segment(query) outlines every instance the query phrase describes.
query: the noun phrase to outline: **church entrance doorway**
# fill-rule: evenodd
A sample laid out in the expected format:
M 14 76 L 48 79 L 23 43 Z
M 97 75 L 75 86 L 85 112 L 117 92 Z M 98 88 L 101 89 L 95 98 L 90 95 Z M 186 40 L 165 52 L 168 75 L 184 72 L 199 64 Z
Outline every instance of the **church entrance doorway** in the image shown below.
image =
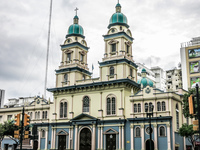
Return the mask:
M 146 141 L 146 150 L 150 150 L 150 139 Z M 151 139 L 151 149 L 153 150 L 154 148 L 154 143 Z
M 91 150 L 91 131 L 87 128 L 83 128 L 80 133 L 80 144 L 79 149 L 82 150 Z
M 66 148 L 66 135 L 58 135 L 58 150 L 65 150 Z
M 106 134 L 106 150 L 116 150 L 116 134 Z

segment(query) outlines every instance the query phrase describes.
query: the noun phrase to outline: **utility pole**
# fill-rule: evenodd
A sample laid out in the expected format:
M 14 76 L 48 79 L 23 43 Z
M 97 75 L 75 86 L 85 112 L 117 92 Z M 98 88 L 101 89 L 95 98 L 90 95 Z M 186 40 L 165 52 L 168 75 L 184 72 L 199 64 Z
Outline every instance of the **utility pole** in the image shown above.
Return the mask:
M 199 125 L 198 123 L 199 127 L 198 129 L 199 135 L 199 141 L 200 139 L 200 108 L 199 95 L 199 87 L 197 83 L 196 85 L 196 90 L 197 104 L 197 111 L 198 109 L 197 116 L 198 121 Z M 199 145 L 198 148 L 199 149 L 200 149 Z

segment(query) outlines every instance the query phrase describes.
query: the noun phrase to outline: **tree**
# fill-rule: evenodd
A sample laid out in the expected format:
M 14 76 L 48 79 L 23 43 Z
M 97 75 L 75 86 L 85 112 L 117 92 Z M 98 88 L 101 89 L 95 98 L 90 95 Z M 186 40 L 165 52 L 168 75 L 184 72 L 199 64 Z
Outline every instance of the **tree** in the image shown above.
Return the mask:
M 17 145 L 19 144 L 17 139 L 14 138 L 14 132 L 16 129 L 17 131 L 19 127 L 18 127 L 14 125 L 14 121 L 10 120 L 9 120 L 7 121 L 6 121 L 2 124 L 0 124 L 0 147 L 1 149 L 1 144 L 5 136 L 7 136 L 11 139 L 15 141 Z
M 192 145 L 193 149 L 195 148 L 195 142 L 197 139 L 194 134 L 195 134 L 195 131 L 193 129 L 193 125 L 183 124 L 181 128 L 180 127 L 178 133 L 182 136 L 187 138 L 188 140 Z
M 0 150 L 1 148 L 1 144 L 4 138 L 4 131 L 5 131 L 3 127 L 3 124 L 1 122 L 0 127 Z

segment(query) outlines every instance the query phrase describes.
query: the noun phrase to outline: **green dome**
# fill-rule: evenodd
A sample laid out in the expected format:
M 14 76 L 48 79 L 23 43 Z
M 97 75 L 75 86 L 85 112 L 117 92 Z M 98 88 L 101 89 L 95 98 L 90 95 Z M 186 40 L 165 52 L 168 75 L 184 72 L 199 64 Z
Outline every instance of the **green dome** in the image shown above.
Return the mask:
M 143 68 L 141 73 L 146 73 L 146 69 Z
M 121 5 L 119 3 L 115 6 L 117 7 L 121 7 Z
M 138 80 L 138 84 L 144 85 L 143 86 L 144 89 L 148 84 L 148 86 L 153 87 L 153 82 L 150 80 L 144 77 L 140 80 Z
M 82 26 L 81 26 L 78 24 L 73 24 L 69 27 L 68 31 L 68 35 L 73 34 L 77 34 L 84 35 L 84 32 Z
M 110 19 L 110 24 L 119 23 L 127 24 L 127 17 L 122 13 L 117 12 L 113 14 Z
M 73 17 L 75 18 L 73 19 L 79 19 L 77 15 Z

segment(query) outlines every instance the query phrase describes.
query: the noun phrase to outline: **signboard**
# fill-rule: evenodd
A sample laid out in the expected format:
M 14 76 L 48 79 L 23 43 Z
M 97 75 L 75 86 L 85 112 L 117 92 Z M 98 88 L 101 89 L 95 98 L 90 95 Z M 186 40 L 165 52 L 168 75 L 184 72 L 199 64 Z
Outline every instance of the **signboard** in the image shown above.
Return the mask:
M 198 145 L 199 146 L 200 145 L 200 141 L 196 141 L 195 143 L 196 147 Z
M 190 84 L 191 88 L 195 88 L 197 83 L 199 86 L 200 84 L 200 77 L 193 77 L 191 78 L 190 79 Z
M 188 50 L 188 54 L 189 58 L 193 58 L 200 57 L 200 48 L 195 48 L 197 49 L 190 49 Z
M 190 73 L 198 73 L 200 69 L 200 65 L 199 61 L 195 61 L 197 62 L 191 62 L 189 63 L 190 69 Z

